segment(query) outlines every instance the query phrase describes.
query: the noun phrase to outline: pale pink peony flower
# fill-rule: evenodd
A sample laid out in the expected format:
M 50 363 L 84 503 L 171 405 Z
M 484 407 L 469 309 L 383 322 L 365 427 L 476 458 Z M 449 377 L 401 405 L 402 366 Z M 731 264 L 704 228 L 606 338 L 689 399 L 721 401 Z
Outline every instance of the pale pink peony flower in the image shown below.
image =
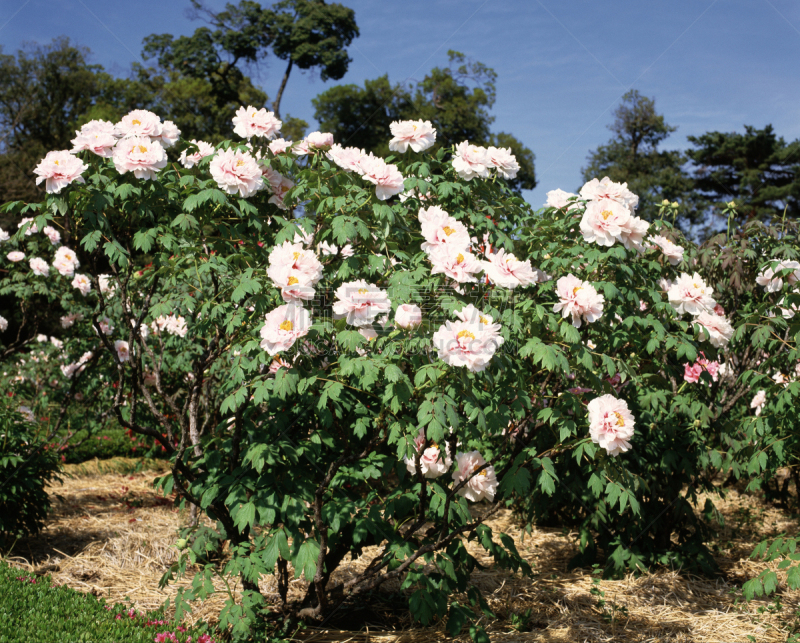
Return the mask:
M 121 340 L 115 340 L 114 345 L 118 358 L 120 362 L 126 362 L 130 360 L 130 354 L 129 345 L 127 341 Z
M 602 317 L 604 305 L 604 296 L 598 293 L 590 283 L 582 280 L 571 274 L 559 279 L 556 283 L 556 292 L 560 302 L 554 305 L 553 312 L 561 312 L 563 317 L 572 316 L 572 324 L 577 328 L 581 327 L 582 319 L 588 323 L 592 323 Z
M 175 145 L 179 139 L 181 133 L 173 121 L 165 121 L 163 122 L 160 135 L 156 137 L 152 137 L 152 140 L 159 141 L 164 149 L 167 149 Z
M 682 273 L 668 290 L 667 295 L 670 303 L 680 315 L 687 313 L 696 316 L 703 312 L 712 312 L 717 304 L 712 297 L 713 291 L 704 281 L 698 272 L 691 276 L 686 273 Z
M 684 366 L 684 380 L 689 383 L 698 383 L 703 369 L 698 363 L 693 365 L 687 362 Z
M 63 276 L 70 277 L 74 275 L 74 272 L 80 265 L 76 255 L 72 250 L 64 246 L 62 246 L 56 251 L 53 263 L 53 267 Z
M 199 163 L 201 159 L 214 154 L 216 150 L 214 146 L 204 141 L 200 140 L 192 139 L 191 143 L 197 147 L 197 150 L 190 153 L 189 149 L 183 150 L 178 160 L 185 168 L 190 169 Z
M 792 285 L 800 282 L 800 262 L 794 261 L 780 261 L 774 270 L 769 266 L 763 269 L 756 278 L 756 282 L 760 285 L 764 287 L 767 292 L 777 292 L 783 288 L 783 277 L 779 276 L 775 276 L 775 273 L 784 270 L 792 270 L 786 278 L 788 284 Z
M 490 160 L 488 156 L 487 151 L 484 147 L 469 144 L 468 141 L 464 141 L 455 147 L 455 154 L 452 160 L 452 164 L 454 169 L 460 177 L 466 180 L 471 180 L 474 178 L 488 178 L 490 173 Z
M 10 235 L 5 231 L 1 228 L 0 229 L 0 242 L 2 242 L 7 241 L 10 237 Z
M 160 142 L 141 136 L 132 136 L 118 141 L 114 150 L 113 159 L 117 171 L 121 174 L 132 172 L 137 179 L 151 180 L 155 179 L 158 171 L 167 165 L 167 156 Z
M 22 219 L 18 225 L 18 229 L 22 229 L 26 225 L 24 233 L 25 237 L 38 233 L 38 229 L 37 225 L 33 222 L 34 220 L 33 218 L 27 217 Z
M 305 249 L 301 243 L 291 243 L 285 240 L 282 245 L 273 247 L 268 259 L 270 265 L 267 272 L 269 277 L 274 281 L 273 274 L 277 275 L 277 270 L 287 267 L 303 275 L 307 283 L 313 286 L 319 282 L 323 275 L 323 267 L 316 255 L 312 250 Z
M 494 323 L 492 316 L 475 308 L 473 304 L 469 304 L 459 311 L 454 312 L 455 316 L 460 320 L 464 322 L 476 324 L 482 329 L 484 341 L 487 343 L 492 343 L 498 346 L 504 342 L 504 338 L 500 335 L 501 327 L 500 323 Z
M 435 442 L 430 442 L 424 450 L 420 458 L 420 469 L 423 476 L 429 479 L 437 478 L 446 473 L 452 464 L 452 460 L 447 453 L 445 448 L 444 453 Z M 414 440 L 414 447 L 416 452 L 419 453 L 425 443 L 425 434 L 423 429 L 420 429 L 418 436 Z M 416 457 L 404 458 L 407 470 L 412 475 L 416 475 Z
M 282 265 L 278 266 L 269 266 L 268 275 L 275 285 L 281 289 L 281 294 L 284 301 L 289 302 L 295 301 L 299 302 L 302 300 L 308 301 L 314 298 L 315 292 L 311 279 L 307 274 L 296 269 L 289 265 Z
M 18 251 L 12 251 L 7 254 L 7 259 L 12 262 L 17 262 L 21 261 L 25 259 L 25 253 Z
M 99 288 L 100 292 L 104 295 L 109 296 L 114 296 L 116 288 L 112 282 L 113 276 L 106 274 L 102 274 L 98 276 Z
M 512 290 L 519 286 L 523 287 L 538 282 L 538 273 L 533 269 L 529 260 L 521 261 L 511 253 L 507 253 L 503 248 L 494 253 L 486 253 L 489 260 L 481 262 L 488 277 L 495 285 Z
M 0 316 L 0 332 L 5 331 L 8 327 L 8 322 L 4 317 Z
M 420 245 L 425 252 L 430 252 L 432 248 L 441 245 L 449 245 L 460 250 L 468 250 L 470 243 L 469 231 L 462 223 L 437 206 L 420 209 L 418 216 L 421 226 L 421 231 L 425 241 Z
M 623 230 L 627 231 L 631 216 L 627 208 L 616 201 L 605 199 L 588 203 L 580 224 L 580 229 L 585 241 L 603 246 L 612 246 L 616 240 L 622 241 Z
M 59 245 L 61 238 L 61 234 L 55 229 L 50 226 L 46 226 L 43 230 L 43 234 L 48 238 L 52 245 Z
M 109 121 L 97 120 L 92 120 L 82 126 L 80 130 L 76 131 L 76 137 L 71 142 L 73 145 L 72 153 L 76 153 L 82 151 L 87 150 L 103 158 L 111 158 L 113 154 L 113 149 L 117 140 L 114 135 L 115 125 Z
M 274 140 L 269 143 L 268 147 L 272 154 L 276 155 L 278 154 L 285 153 L 292 145 L 292 141 L 287 141 L 283 138 L 279 138 Z
M 638 217 L 631 216 L 625 224 L 621 226 L 621 232 L 620 239 L 626 249 L 631 250 L 636 250 L 643 253 L 645 249 L 643 245 L 644 236 L 646 235 L 650 224 Z
M 91 281 L 86 275 L 76 274 L 71 284 L 72 286 L 80 291 L 83 296 L 87 295 L 91 290 Z
M 384 160 L 371 154 L 363 157 L 359 160 L 359 167 L 363 178 L 368 181 L 376 185 L 376 195 L 379 200 L 386 200 L 400 193 L 404 190 L 404 178 L 395 165 L 390 164 L 386 164 Z
M 708 339 L 713 346 L 720 348 L 728 344 L 733 334 L 733 328 L 726 318 L 709 312 L 702 312 L 693 320 L 703 328 L 701 332 L 701 339 Z
M 367 156 L 366 152 L 362 149 L 354 147 L 347 147 L 345 148 L 338 144 L 333 144 L 327 153 L 327 157 L 344 170 L 353 171 L 361 175 L 363 171 L 360 166 L 361 159 Z
M 473 503 L 486 499 L 493 502 L 498 485 L 495 471 L 493 465 L 482 468 L 487 462 L 477 450 L 470 452 L 456 454 L 456 464 L 457 468 L 452 475 L 455 484 L 457 485 L 464 481 L 468 480 L 464 486 L 459 489 L 457 493 Z M 474 472 L 481 469 L 477 474 Z
M 625 401 L 607 394 L 591 400 L 587 406 L 591 440 L 607 451 L 610 456 L 616 456 L 631 449 L 630 440 L 634 434 L 635 420 Z
M 83 315 L 79 313 L 73 313 L 61 317 L 60 320 L 63 329 L 69 328 L 73 326 L 76 321 L 82 321 Z
M 73 182 L 86 183 L 81 175 L 89 166 L 66 150 L 48 152 L 44 159 L 36 167 L 33 173 L 37 175 L 36 184 L 38 185 L 45 180 L 45 188 L 47 193 L 58 193 L 65 187 Z
M 303 139 L 293 145 L 292 150 L 293 153 L 300 156 L 305 155 L 309 153 L 308 143 L 306 139 Z
M 338 252 L 338 247 L 326 241 L 321 241 L 318 245 L 319 250 L 323 256 L 335 256 Z
M 340 255 L 344 258 L 348 258 L 354 256 L 355 252 L 351 244 L 349 243 L 342 247 L 340 251 Z
M 161 135 L 162 125 L 159 117 L 151 111 L 137 109 L 132 111 L 123 117 L 115 126 L 114 135 L 119 138 L 136 137 L 142 137 L 148 139 L 156 138 Z
M 443 274 L 459 283 L 473 283 L 477 281 L 475 275 L 483 270 L 482 262 L 476 259 L 474 255 L 468 251 L 449 244 L 439 244 L 430 248 L 428 256 L 432 264 L 431 274 Z
M 234 129 L 234 133 L 243 138 L 249 139 L 255 136 L 271 138 L 281 130 L 282 123 L 271 111 L 267 111 L 265 108 L 257 109 L 249 105 L 247 108 L 241 107 L 237 110 L 235 117 L 233 119 Z
M 415 328 L 422 323 L 422 310 L 416 304 L 402 304 L 397 309 L 395 315 L 395 325 L 400 328 L 408 330 Z
M 559 209 L 565 209 L 570 210 L 581 205 L 575 201 L 569 202 L 568 199 L 578 197 L 578 195 L 564 191 L 560 189 L 548 191 L 547 194 L 547 200 L 544 207 L 551 207 Z
M 45 260 L 38 257 L 32 257 L 29 262 L 30 267 L 34 275 L 47 277 L 49 274 L 50 267 Z
M 276 375 L 281 368 L 290 369 L 291 365 L 280 357 L 276 355 L 273 359 L 268 370 L 268 375 L 272 376 Z
M 370 325 L 377 316 L 391 311 L 391 302 L 386 292 L 373 284 L 369 284 L 363 279 L 343 284 L 335 292 L 337 300 L 333 305 L 334 319 L 346 318 L 348 324 L 359 327 Z
M 103 317 L 98 321 L 98 325 L 101 331 L 104 335 L 110 335 L 113 331 L 115 327 L 112 321 L 107 317 Z
M 322 150 L 330 148 L 334 142 L 333 134 L 329 133 L 324 133 L 316 131 L 307 135 L 305 138 L 306 143 L 309 150 L 313 149 Z
M 474 372 L 480 372 L 484 370 L 495 353 L 504 340 L 501 336 L 491 334 L 483 324 L 474 322 L 458 321 L 446 321 L 433 336 L 433 343 L 437 350 L 439 358 L 451 366 L 463 366 Z
M 760 416 L 766 403 L 766 394 L 764 390 L 759 390 L 753 398 L 750 404 L 750 408 L 755 409 L 755 415 Z
M 487 166 L 491 168 L 495 168 L 498 175 L 505 179 L 510 180 L 515 178 L 520 168 L 518 163 L 510 148 L 503 148 L 489 147 L 486 152 L 486 156 L 488 161 Z
M 666 237 L 659 235 L 649 237 L 649 241 L 659 247 L 671 265 L 677 265 L 682 261 L 684 253 L 684 248 L 674 243 Z
M 393 136 L 389 143 L 389 150 L 401 153 L 405 153 L 409 147 L 415 152 L 419 153 L 428 149 L 434 145 L 436 138 L 436 131 L 432 126 L 430 121 L 415 120 L 417 121 L 408 120 L 410 121 L 395 121 L 390 124 L 390 129 Z
M 261 169 L 256 160 L 249 152 L 231 149 L 226 150 L 219 150 L 210 163 L 209 172 L 220 188 L 229 194 L 238 194 L 243 198 L 247 198 L 263 187 L 263 178 Z
M 778 303 L 777 305 L 783 317 L 788 320 L 793 318 L 800 310 L 800 306 L 797 304 L 790 304 L 792 305 L 785 304 L 785 297 L 783 297 Z M 800 294 L 796 289 L 794 294 Z M 769 315 L 772 316 L 772 313 Z
M 606 177 L 599 181 L 595 178 L 586 183 L 580 190 L 580 197 L 588 201 L 599 201 L 607 199 L 614 201 L 626 207 L 632 215 L 638 203 L 639 197 L 631 192 L 627 187 L 626 183 L 616 183 Z
M 280 208 L 285 210 L 289 208 L 285 203 L 285 198 L 287 194 L 295 184 L 288 178 L 275 171 L 270 168 L 263 168 L 262 173 L 267 179 L 272 195 L 268 200 L 269 203 L 273 203 Z
M 280 352 L 289 350 L 298 338 L 305 336 L 311 327 L 311 320 L 309 312 L 300 305 L 291 303 L 282 305 L 269 313 L 265 316 L 265 323 L 260 332 L 262 339 L 260 345 L 263 350 L 273 356 Z

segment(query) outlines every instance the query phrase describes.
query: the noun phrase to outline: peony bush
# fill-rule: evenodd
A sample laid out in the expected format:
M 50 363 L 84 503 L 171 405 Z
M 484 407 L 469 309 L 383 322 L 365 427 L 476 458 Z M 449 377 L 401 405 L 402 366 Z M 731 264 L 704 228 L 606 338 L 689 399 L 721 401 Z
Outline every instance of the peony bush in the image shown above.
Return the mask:
M 702 551 L 703 526 L 692 503 L 722 473 L 763 479 L 789 458 L 790 399 L 796 395 L 796 328 L 770 311 L 797 305 L 794 231 L 743 230 L 753 248 L 737 252 L 738 236 L 727 235 L 697 249 L 668 222 L 671 206 L 652 224 L 635 215 L 638 198 L 623 184 L 594 179 L 577 196 L 554 190 L 544 210 L 536 211 L 506 187 L 519 168 L 509 150 L 463 144 L 435 149 L 436 133 L 427 121 L 394 123 L 388 159 L 335 143 L 330 134 L 314 132 L 298 143 L 279 138 L 280 120 L 262 108 L 242 107 L 232 122 L 238 138 L 215 147 L 201 141 L 182 142 L 173 123 L 138 109 L 115 124 L 93 120 L 76 133 L 73 151 L 51 152 L 35 170 L 48 195 L 40 204 L 10 203 L 3 210 L 22 219 L 19 230 L 3 232 L 0 294 L 16 301 L 3 328 L 7 384 L 36 423 L 53 416 L 73 418 L 81 404 L 170 453 L 174 467 L 158 484 L 213 520 L 213 531 L 196 523 L 182 533 L 179 559 L 162 582 L 195 571 L 191 588 L 177 590 L 177 616 L 213 591 L 212 576 L 237 579 L 243 591 L 229 595 L 220 623 L 235 638 L 247 638 L 257 627 L 286 632 L 300 620 L 326 622 L 338 610 L 396 579 L 408 594 L 410 612 L 422 625 L 444 618 L 452 635 L 468 626 L 474 639 L 486 639 L 476 620 L 490 608 L 468 578 L 477 563 L 464 544 L 477 541 L 501 567 L 531 574 L 508 535 L 493 533 L 485 521 L 506 506 L 526 520 L 558 519 L 579 525 L 584 559 L 605 556 L 615 568 L 673 561 L 675 545 Z M 740 284 L 765 280 L 774 290 L 747 290 L 746 303 L 722 277 L 733 261 L 740 261 Z M 345 576 L 337 571 L 350 556 L 370 556 L 362 570 Z M 275 575 L 280 601 L 268 607 L 262 592 L 267 575 Z M 39 326 L 58 329 L 44 351 L 33 339 Z M 221 564 L 208 554 L 224 540 L 231 555 Z M 288 591 L 291 578 L 302 579 L 302 595 Z M 756 415 L 749 404 L 758 389 L 764 391 Z M 779 385 L 766 374 L 776 367 L 786 379 Z

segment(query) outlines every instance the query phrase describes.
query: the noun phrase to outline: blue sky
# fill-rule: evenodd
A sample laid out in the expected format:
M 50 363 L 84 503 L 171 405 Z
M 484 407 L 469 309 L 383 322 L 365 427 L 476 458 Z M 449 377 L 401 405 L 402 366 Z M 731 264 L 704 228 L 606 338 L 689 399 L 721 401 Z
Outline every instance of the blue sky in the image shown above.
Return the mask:
M 607 2 L 556 0 L 403 0 L 344 0 L 355 12 L 361 35 L 349 50 L 353 61 L 342 83 L 359 83 L 387 72 L 392 82 L 422 78 L 431 67 L 447 64 L 447 49 L 455 49 L 494 68 L 499 74 L 494 129 L 513 133 L 535 152 L 539 186 L 525 197 L 538 208 L 551 188 L 574 190 L 581 184 L 580 171 L 590 150 L 609 140 L 612 112 L 623 93 L 632 87 L 656 99 L 656 107 L 677 130 L 665 144 L 671 148 L 688 148 L 686 137 L 711 130 L 742 131 L 744 124 L 762 127 L 770 122 L 786 140 L 800 139 L 800 4 L 795 0 L 646 0 Z M 187 19 L 188 0 L 0 0 L 0 40 L 4 53 L 13 53 L 26 42 L 46 43 L 61 34 L 93 50 L 92 61 L 122 76 L 141 52 L 142 38 L 151 33 L 189 34 L 201 24 Z M 281 110 L 313 123 L 312 98 L 330 85 L 311 74 L 294 72 L 287 88 Z M 274 97 L 283 71 L 283 62 L 273 59 L 262 62 L 255 71 L 258 83 Z M 210 8 L 223 8 L 225 1 L 209 0 Z

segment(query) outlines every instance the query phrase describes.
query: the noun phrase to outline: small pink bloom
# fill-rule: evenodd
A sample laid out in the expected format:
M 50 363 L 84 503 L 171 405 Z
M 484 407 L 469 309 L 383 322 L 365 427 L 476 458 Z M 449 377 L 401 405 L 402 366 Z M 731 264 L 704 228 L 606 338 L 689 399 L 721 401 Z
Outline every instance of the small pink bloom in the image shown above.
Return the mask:
M 53 263 L 53 267 L 63 276 L 70 277 L 74 275 L 74 271 L 80 266 L 80 264 L 74 251 L 67 247 L 62 246 L 56 251 Z
M 783 281 L 784 277 L 778 276 L 774 273 L 786 270 L 793 270 L 785 277 L 789 285 L 797 284 L 800 279 L 800 262 L 794 261 L 781 261 L 776 266 L 774 270 L 769 266 L 763 269 L 756 278 L 756 282 L 760 285 L 764 287 L 767 292 L 777 292 L 783 288 Z
M 756 416 L 760 416 L 762 412 L 766 402 L 766 394 L 764 390 L 759 390 L 753 398 L 750 404 L 750 408 L 754 409 Z
M 81 175 L 89 166 L 66 150 L 49 152 L 33 171 L 37 176 L 36 185 L 45 180 L 45 188 L 47 193 L 58 193 L 65 187 L 73 182 L 86 183 Z
M 689 383 L 698 383 L 703 369 L 699 364 L 692 365 L 688 363 L 685 363 L 684 368 L 684 380 Z
M 24 260 L 25 256 L 24 252 L 16 251 L 12 251 L 7 254 L 7 259 L 12 262 L 18 262 Z
M 156 137 L 152 137 L 152 140 L 159 141 L 164 149 L 167 149 L 175 145 L 179 139 L 181 133 L 173 121 L 164 121 L 161 130 L 161 134 Z
M 154 180 L 158 171 L 167 165 L 167 156 L 160 142 L 143 136 L 132 136 L 118 141 L 114 149 L 113 160 L 117 170 L 121 175 L 131 171 L 137 179 Z
M 486 148 L 480 146 L 472 145 L 467 141 L 464 141 L 455 147 L 455 154 L 452 161 L 453 168 L 462 179 L 471 180 L 474 178 L 489 178 L 490 166 L 491 161 L 488 156 Z
M 391 302 L 385 290 L 380 289 L 376 285 L 367 283 L 364 279 L 343 284 L 335 292 L 337 300 L 333 305 L 334 319 L 346 318 L 348 324 L 359 327 L 371 325 L 372 321 L 379 315 L 390 312 L 391 308 Z
M 361 158 L 359 162 L 362 177 L 366 180 L 376 185 L 376 195 L 379 200 L 386 200 L 400 193 L 404 190 L 404 178 L 395 165 L 386 164 L 384 160 L 379 157 L 369 155 Z
M 421 244 L 421 248 L 427 252 L 439 245 L 448 245 L 463 251 L 468 249 L 470 245 L 470 239 L 469 232 L 465 225 L 450 215 L 437 205 L 426 209 L 422 208 L 419 212 L 418 217 L 421 224 L 421 232 L 426 241 Z
M 452 464 L 452 459 L 446 454 L 446 448 L 443 453 L 435 442 L 430 442 L 424 450 L 420 458 L 420 469 L 422 474 L 425 478 L 432 479 L 437 478 L 446 473 Z M 414 440 L 415 451 L 419 453 L 425 442 L 425 434 L 423 429 L 420 429 L 419 435 Z M 404 459 L 407 470 L 411 475 L 416 475 L 416 456 Z
M 363 157 L 367 156 L 365 150 L 354 147 L 348 147 L 344 148 L 338 144 L 333 144 L 327 153 L 327 157 L 344 170 L 353 171 L 361 175 L 363 171 L 360 166 L 360 162 Z
M 547 200 L 544 207 L 551 207 L 559 209 L 565 209 L 570 210 L 581 205 L 573 201 L 568 201 L 568 199 L 578 197 L 578 195 L 564 191 L 560 189 L 548 191 L 547 194 Z
M 422 311 L 416 304 L 402 304 L 397 309 L 395 315 L 395 325 L 400 328 L 407 329 L 412 329 L 418 326 L 422 323 Z
M 351 244 L 349 243 L 342 247 L 340 251 L 340 255 L 344 258 L 348 258 L 354 256 L 355 252 Z
M 580 193 L 581 198 L 588 201 L 612 200 L 626 207 L 632 215 L 638 204 L 639 198 L 627 188 L 627 183 L 616 183 L 606 177 L 599 181 L 596 178 L 589 181 L 581 188 Z
M 520 168 L 518 163 L 510 148 L 503 148 L 489 147 L 486 152 L 486 156 L 488 161 L 487 166 L 496 169 L 497 175 L 505 179 L 510 180 L 515 178 Z
M 229 194 L 238 194 L 243 198 L 247 198 L 263 187 L 263 178 L 261 169 L 256 160 L 250 153 L 232 149 L 219 150 L 212 160 L 209 169 L 210 173 L 220 188 Z
M 436 131 L 432 126 L 431 121 L 424 121 L 420 120 L 414 121 L 395 121 L 390 124 L 390 129 L 393 136 L 389 143 L 389 150 L 401 153 L 405 153 L 409 147 L 415 152 L 419 153 L 432 147 L 436 139 Z
M 701 339 L 708 339 L 713 346 L 720 348 L 728 344 L 733 334 L 733 328 L 726 318 L 709 312 L 702 312 L 693 320 L 703 328 L 700 334 Z
M 588 203 L 580 224 L 580 229 L 585 241 L 603 246 L 612 246 L 615 241 L 622 240 L 623 230 L 627 230 L 631 217 L 630 210 L 616 201 L 605 199 Z
M 519 286 L 525 286 L 537 283 L 539 274 L 533 268 L 529 260 L 521 261 L 511 253 L 507 253 L 503 248 L 494 253 L 487 253 L 488 261 L 481 262 L 488 277 L 495 285 L 512 290 Z
M 338 247 L 326 241 L 321 241 L 318 245 L 319 250 L 323 256 L 335 256 L 338 252 Z
M 120 340 L 116 340 L 114 345 L 118 358 L 120 362 L 127 362 L 130 358 L 130 354 L 129 345 L 127 341 Z
M 484 370 L 503 341 L 503 337 L 489 332 L 484 324 L 473 322 L 460 321 L 446 321 L 433 336 L 433 343 L 438 352 L 438 357 L 450 366 L 465 367 L 474 372 L 480 372 Z
M 6 231 L 1 228 L 0 229 L 0 242 L 2 242 L 7 241 L 10 237 L 10 235 Z
M 458 485 L 465 480 L 469 481 L 456 492 L 471 502 L 476 502 L 486 499 L 493 502 L 498 485 L 495 471 L 493 465 L 480 469 L 487 462 L 477 450 L 465 453 L 456 453 L 456 460 L 457 469 L 452 474 L 454 484 Z
M 554 305 L 553 312 L 561 312 L 563 317 L 572 316 L 572 325 L 580 329 L 582 318 L 590 324 L 598 319 L 603 315 L 604 301 L 604 296 L 598 293 L 589 282 L 583 281 L 574 275 L 570 274 L 556 281 L 556 292 L 560 302 Z
M 113 154 L 113 149 L 117 140 L 114 135 L 114 124 L 108 121 L 98 120 L 92 120 L 82 126 L 80 130 L 76 132 L 76 137 L 71 141 L 73 145 L 72 153 L 87 150 L 103 158 L 111 158 Z
M 59 245 L 61 238 L 61 234 L 55 229 L 50 226 L 46 226 L 43 230 L 43 234 L 47 236 L 52 245 Z
M 269 256 L 268 276 L 277 283 L 276 279 L 282 279 L 283 275 L 279 276 L 276 271 L 287 267 L 303 275 L 305 281 L 311 285 L 316 285 L 323 276 L 323 267 L 313 250 L 305 249 L 301 243 L 292 243 L 286 240 L 282 245 L 274 247 Z
M 649 228 L 650 224 L 638 217 L 631 216 L 625 224 L 621 226 L 621 231 L 620 240 L 625 248 L 629 250 L 636 250 L 640 252 L 644 252 L 643 240 Z
M 721 316 L 724 316 L 725 312 L 723 307 L 719 304 L 716 304 L 713 310 L 714 313 Z
M 709 312 L 714 310 L 716 303 L 712 297 L 714 291 L 707 285 L 697 272 L 690 276 L 686 273 L 682 273 L 669 289 L 667 294 L 670 303 L 677 312 L 682 315 L 688 313 L 696 316 L 703 312 Z
M 329 133 L 324 133 L 317 131 L 308 134 L 305 138 L 308 148 L 309 149 L 315 149 L 322 150 L 330 148 L 334 142 L 333 134 Z
M 297 339 L 307 334 L 311 326 L 311 320 L 309 312 L 300 305 L 292 303 L 280 306 L 266 315 L 265 323 L 260 332 L 262 339 L 261 348 L 273 356 L 280 352 L 289 350 Z
M 5 331 L 8 327 L 8 322 L 4 317 L 0 316 L 0 332 Z
M 65 329 L 71 327 L 76 321 L 80 321 L 83 319 L 83 315 L 79 313 L 72 313 L 74 314 L 69 314 L 60 318 L 61 326 Z
M 87 295 L 91 290 L 91 282 L 89 278 L 85 275 L 76 274 L 71 284 L 72 286 L 80 291 L 83 296 Z
M 288 369 L 291 368 L 291 365 L 278 356 L 275 356 L 269 367 L 268 373 L 273 376 L 282 368 Z
M 608 394 L 591 400 L 587 406 L 591 439 L 612 456 L 616 456 L 630 449 L 630 440 L 634 434 L 635 420 L 625 401 Z
M 131 137 L 156 138 L 161 135 L 162 127 L 160 119 L 157 115 L 152 112 L 145 110 L 133 110 L 122 118 L 122 120 L 115 125 L 114 135 L 121 138 Z
M 650 237 L 649 241 L 659 247 L 671 265 L 677 265 L 682 261 L 684 253 L 684 248 L 674 243 L 666 237 L 659 235 Z
M 241 107 L 237 110 L 235 117 L 233 119 L 234 129 L 234 133 L 243 138 L 249 139 L 255 136 L 271 138 L 281 130 L 282 122 L 275 117 L 274 113 L 263 108 L 257 109 L 249 105 L 247 108 Z
M 275 155 L 285 153 L 292 145 L 292 141 L 287 141 L 283 138 L 279 138 L 274 140 L 269 143 L 268 147 L 271 152 Z
M 428 256 L 432 264 L 431 274 L 443 274 L 459 283 L 473 283 L 477 281 L 475 275 L 483 271 L 482 262 L 478 261 L 469 251 L 454 246 L 450 244 L 441 244 L 432 247 L 428 252 Z
M 34 275 L 41 276 L 48 276 L 50 267 L 46 261 L 38 257 L 30 258 L 29 264 L 32 271 Z
M 192 139 L 191 143 L 197 147 L 197 150 L 190 152 L 190 149 L 184 149 L 179 157 L 179 161 L 185 168 L 190 169 L 199 163 L 201 159 L 214 154 L 216 150 L 214 146 L 204 141 L 200 140 Z

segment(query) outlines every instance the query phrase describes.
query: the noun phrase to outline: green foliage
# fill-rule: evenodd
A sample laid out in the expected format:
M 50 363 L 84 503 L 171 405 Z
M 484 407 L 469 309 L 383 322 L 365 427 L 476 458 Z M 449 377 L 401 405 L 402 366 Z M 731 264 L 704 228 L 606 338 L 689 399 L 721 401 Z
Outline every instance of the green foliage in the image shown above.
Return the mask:
M 47 444 L 37 433 L 36 427 L 15 408 L 13 400 L 4 395 L 0 400 L 0 545 L 5 549 L 13 545 L 17 538 L 38 533 L 41 529 L 50 507 L 50 499 L 44 487 L 52 481 L 59 480 L 57 474 L 60 462 L 56 453 L 49 449 Z

